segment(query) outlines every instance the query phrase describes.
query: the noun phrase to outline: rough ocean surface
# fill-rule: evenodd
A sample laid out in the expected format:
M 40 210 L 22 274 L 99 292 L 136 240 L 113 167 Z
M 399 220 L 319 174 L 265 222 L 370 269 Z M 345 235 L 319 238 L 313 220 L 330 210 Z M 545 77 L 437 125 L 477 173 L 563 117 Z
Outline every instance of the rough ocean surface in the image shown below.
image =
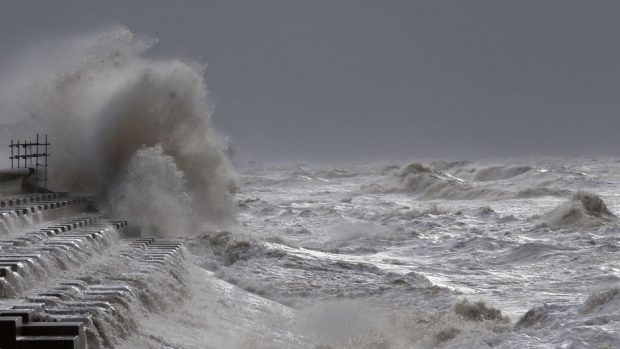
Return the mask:
M 0 87 L 1 136 L 5 139 L 32 136 L 17 131 L 47 129 L 52 141 L 54 189 L 98 193 L 114 216 L 125 216 L 146 234 L 183 239 L 191 255 L 188 289 L 179 294 L 165 294 L 176 303 L 161 314 L 144 309 L 139 316 L 137 332 L 122 345 L 126 348 L 306 348 L 319 349 L 350 348 L 373 349 L 427 348 L 620 348 L 620 235 L 616 213 L 620 213 L 620 160 L 608 158 L 469 162 L 425 161 L 394 164 L 242 166 L 237 179 L 227 158 L 228 144 L 211 126 L 211 109 L 202 65 L 173 59 L 153 59 L 147 53 L 156 40 L 138 37 L 122 26 L 103 31 L 82 34 L 38 45 L 16 57 Z M 98 269 L 108 274 L 116 273 L 115 264 L 104 261 Z
M 128 341 L 128 347 L 138 344 L 182 348 L 375 348 L 620 348 L 620 232 L 615 212 L 620 212 L 620 159 L 521 159 L 510 162 L 432 162 L 385 165 L 248 167 L 240 172 L 237 225 L 229 232 L 208 232 L 186 241 L 194 257 L 192 296 L 183 307 L 161 319 L 149 320 L 141 333 Z

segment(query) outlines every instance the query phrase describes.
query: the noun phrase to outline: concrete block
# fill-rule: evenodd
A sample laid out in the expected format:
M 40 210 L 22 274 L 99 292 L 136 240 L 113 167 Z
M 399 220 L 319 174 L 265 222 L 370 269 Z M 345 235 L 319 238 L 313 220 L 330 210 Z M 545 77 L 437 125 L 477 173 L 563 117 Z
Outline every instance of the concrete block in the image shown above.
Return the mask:
M 115 309 L 111 303 L 106 301 L 69 301 L 64 303 L 66 307 L 67 306 L 73 308 L 99 308 L 112 311 L 115 311 Z
M 15 246 L 13 241 L 0 241 L 0 249 L 9 248 Z
M 32 323 L 22 325 L 21 330 L 22 336 L 84 336 L 84 324 L 80 322 L 34 322 Z
M 53 315 L 49 314 L 49 316 L 52 320 L 54 322 L 77 322 L 85 324 L 91 324 L 92 322 L 93 316 L 89 314 L 57 314 Z
M 147 255 L 158 256 L 164 256 L 175 257 L 179 254 L 175 251 L 159 250 L 149 250 L 147 253 Z
M 34 315 L 39 312 L 42 312 L 45 305 L 43 302 L 37 302 L 28 301 L 24 302 L 13 303 L 9 309 L 28 310 L 32 310 Z
M 40 229 L 40 231 L 49 232 L 53 235 L 55 235 L 63 231 L 59 228 L 45 227 L 47 228 Z
M 80 248 L 79 244 L 78 244 L 73 241 L 68 241 L 58 240 L 50 239 L 52 240 L 45 241 L 44 244 L 46 246 L 50 246 L 65 247 L 68 252 L 72 249 L 80 249 Z
M 81 306 L 77 307 L 75 306 L 73 307 L 66 307 L 50 308 L 46 309 L 46 313 L 50 315 L 67 315 L 75 317 L 87 315 L 92 315 L 90 316 L 97 317 L 104 316 L 105 314 L 104 310 L 98 307 L 86 306 Z
M 18 316 L 0 316 L 0 348 L 5 349 L 17 349 L 16 336 L 20 334 L 19 332 L 22 326 L 22 317 Z
M 173 260 L 169 257 L 171 256 L 160 256 L 144 254 L 145 255 L 136 256 L 136 259 L 140 261 L 158 261 L 167 262 Z
M 31 237 L 40 240 L 48 238 L 49 236 L 47 232 L 40 231 L 36 231 L 34 232 L 30 232 L 26 234 L 27 237 Z
M 44 306 L 45 308 L 45 303 L 37 302 L 33 302 L 27 301 L 29 302 L 16 303 L 8 310 L 26 311 L 31 313 L 30 318 L 30 322 L 39 320 L 43 314 Z
M 107 296 L 125 298 L 130 294 L 124 291 L 120 290 L 92 290 L 94 291 L 89 291 L 85 292 L 85 296 Z
M 74 297 L 79 297 L 81 294 L 82 290 L 79 288 L 74 286 L 66 285 L 58 285 L 54 287 L 49 289 L 49 291 L 54 292 L 61 292 L 66 293 Z
M 28 323 L 34 319 L 34 313 L 32 310 L 26 309 L 2 309 L 4 310 L 0 310 L 0 317 L 20 317 L 22 321 L 22 323 Z
M 66 232 L 71 230 L 73 229 L 72 225 L 68 224 L 57 224 L 50 227 L 57 228 L 61 228 L 62 232 Z
M 150 247 L 161 247 L 174 248 L 178 248 L 182 247 L 183 244 L 181 243 L 173 243 L 159 242 L 158 241 L 151 243 Z
M 12 257 L 14 258 L 8 257 L 4 257 L 0 255 L 0 264 L 9 263 L 16 263 L 22 265 L 27 265 L 31 268 L 39 269 L 39 264 L 35 262 L 32 258 L 22 257 Z
M 81 290 L 86 290 L 88 287 L 88 283 L 84 282 L 86 281 L 78 280 L 64 280 L 58 283 L 58 284 L 62 286 L 69 286 L 78 288 Z
M 16 339 L 18 347 L 21 349 L 80 349 L 80 336 L 21 336 Z
M 16 257 L 0 255 L 0 263 L 9 262 L 21 263 L 25 263 L 34 266 L 35 264 L 34 258 L 28 257 Z
M 143 248 L 147 246 L 148 246 L 148 242 L 130 242 L 129 245 L 130 246 L 132 247 Z
M 73 297 L 69 294 L 65 292 L 57 291 L 50 291 L 46 292 L 36 293 L 40 296 L 50 297 L 54 297 L 58 298 L 63 301 L 73 299 Z
M 129 286 L 121 284 L 99 284 L 95 285 L 91 285 L 88 290 L 111 290 L 122 291 L 130 293 L 133 293 L 133 290 Z
M 4 262 L 0 261 L 0 267 L 8 267 L 11 271 L 16 272 L 22 271 L 24 267 L 22 263 L 18 262 Z
M 66 253 L 68 252 L 72 249 L 68 247 L 63 245 L 56 245 L 52 244 L 48 245 L 47 244 L 44 246 L 37 247 L 36 246 L 35 251 L 48 252 L 56 254 L 59 253 Z
M 39 261 L 43 258 L 45 254 L 35 253 L 7 253 L 2 255 L 2 257 L 13 258 L 17 258 L 21 257 L 30 258 Z
M 26 297 L 27 302 L 37 302 L 45 304 L 46 307 L 56 307 L 60 305 L 61 301 L 58 297 L 46 296 L 35 295 L 35 296 Z

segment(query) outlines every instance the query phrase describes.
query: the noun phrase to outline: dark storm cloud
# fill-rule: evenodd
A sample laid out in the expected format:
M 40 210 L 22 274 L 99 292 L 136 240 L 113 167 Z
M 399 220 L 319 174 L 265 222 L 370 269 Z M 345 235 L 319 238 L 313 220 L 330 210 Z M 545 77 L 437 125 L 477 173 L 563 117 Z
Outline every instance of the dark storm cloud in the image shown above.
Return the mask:
M 4 59 L 24 45 L 54 37 L 121 23 L 135 32 L 160 38 L 153 55 L 194 59 L 208 63 L 207 80 L 216 109 L 214 122 L 244 152 L 268 158 L 360 158 L 433 156 L 462 157 L 544 154 L 618 154 L 620 147 L 620 97 L 620 1 L 349 1 L 3 1 L 0 11 L 0 43 Z

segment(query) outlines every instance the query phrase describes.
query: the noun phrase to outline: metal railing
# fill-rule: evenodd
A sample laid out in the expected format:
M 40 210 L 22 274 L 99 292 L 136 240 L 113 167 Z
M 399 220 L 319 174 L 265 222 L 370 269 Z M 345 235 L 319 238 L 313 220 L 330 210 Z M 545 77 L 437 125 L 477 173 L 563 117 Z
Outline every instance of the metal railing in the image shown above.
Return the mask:
M 39 133 L 36 136 L 36 141 L 22 141 L 18 140 L 15 142 L 12 138 L 10 143 L 11 154 L 10 158 L 11 162 L 11 168 L 28 168 L 34 170 L 35 191 L 42 187 L 44 191 L 47 191 L 48 177 L 48 162 L 49 154 L 48 150 L 50 145 L 47 134 L 44 135 L 44 140 L 40 140 Z

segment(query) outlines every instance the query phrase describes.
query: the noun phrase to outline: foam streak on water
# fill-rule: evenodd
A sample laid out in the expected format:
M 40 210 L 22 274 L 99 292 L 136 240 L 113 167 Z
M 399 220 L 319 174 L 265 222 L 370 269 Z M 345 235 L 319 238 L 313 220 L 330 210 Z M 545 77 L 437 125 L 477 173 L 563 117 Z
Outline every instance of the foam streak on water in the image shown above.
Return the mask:
M 588 159 L 554 160 L 522 159 L 507 163 L 434 162 L 392 165 L 252 167 L 244 169 L 240 178 L 238 225 L 230 231 L 211 231 L 185 240 L 194 265 L 189 268 L 188 299 L 162 318 L 155 314 L 143 323 L 140 332 L 123 343 L 124 347 L 217 348 L 401 349 L 422 348 L 613 348 L 620 347 L 620 242 L 616 212 L 620 212 L 620 195 L 616 195 L 620 166 L 615 159 Z
M 209 233 L 189 242 L 201 265 L 214 271 L 216 276 L 253 293 L 292 307 L 299 318 L 288 331 L 309 341 L 309 347 L 320 344 L 340 348 L 474 348 L 487 347 L 512 348 L 614 348 L 620 346 L 620 237 L 616 212 L 620 212 L 620 196 L 616 194 L 620 167 L 614 159 L 531 160 L 522 159 L 511 162 L 430 162 L 388 166 L 283 166 L 246 169 L 241 177 L 241 190 L 238 195 L 240 226 L 237 234 Z

